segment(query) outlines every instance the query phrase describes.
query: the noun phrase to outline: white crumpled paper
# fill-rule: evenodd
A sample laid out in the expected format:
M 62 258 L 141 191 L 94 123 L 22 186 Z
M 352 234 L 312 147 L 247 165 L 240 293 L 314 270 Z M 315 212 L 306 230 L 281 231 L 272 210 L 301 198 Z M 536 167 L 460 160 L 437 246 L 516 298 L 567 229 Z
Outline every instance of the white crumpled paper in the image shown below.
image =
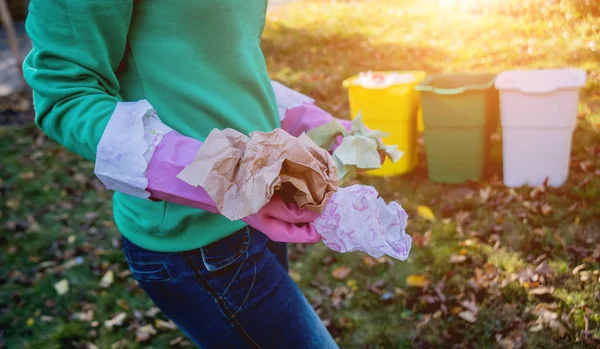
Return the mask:
M 412 238 L 405 232 L 408 216 L 404 209 L 396 201 L 386 204 L 384 200 L 378 196 L 378 192 L 373 187 L 361 185 L 354 185 L 349 187 L 341 188 L 333 195 L 322 214 L 312 223 L 326 245 L 331 249 L 338 252 L 363 251 L 376 258 L 386 255 L 401 260 L 407 260 L 412 244 Z
M 378 130 L 369 130 L 363 123 L 361 114 L 359 113 L 352 122 L 352 127 L 350 133 L 336 120 L 311 130 L 307 134 L 316 144 L 325 149 L 329 149 L 337 137 L 341 135 L 343 136 L 342 142 L 335 150 L 332 155 L 338 170 L 338 176 L 341 184 L 355 177 L 358 169 L 377 169 L 381 167 L 381 161 L 379 153 L 382 150 L 392 162 L 396 162 L 403 156 L 403 152 L 399 151 L 395 145 L 385 145 L 380 139 L 389 136 L 389 134 Z

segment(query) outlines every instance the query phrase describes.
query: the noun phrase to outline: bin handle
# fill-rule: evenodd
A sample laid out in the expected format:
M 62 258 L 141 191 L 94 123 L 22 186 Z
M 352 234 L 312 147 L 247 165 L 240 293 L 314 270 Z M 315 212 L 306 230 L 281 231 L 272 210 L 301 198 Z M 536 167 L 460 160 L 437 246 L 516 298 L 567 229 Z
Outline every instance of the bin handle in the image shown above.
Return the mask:
M 446 88 L 438 88 L 428 85 L 426 85 L 436 77 L 429 77 L 424 81 L 420 84 L 415 87 L 416 91 L 426 92 L 430 92 L 443 95 L 453 95 L 463 93 L 468 90 L 482 90 L 487 89 L 494 86 L 495 79 L 492 79 L 488 82 L 483 84 L 467 85 L 460 87 L 450 89 Z

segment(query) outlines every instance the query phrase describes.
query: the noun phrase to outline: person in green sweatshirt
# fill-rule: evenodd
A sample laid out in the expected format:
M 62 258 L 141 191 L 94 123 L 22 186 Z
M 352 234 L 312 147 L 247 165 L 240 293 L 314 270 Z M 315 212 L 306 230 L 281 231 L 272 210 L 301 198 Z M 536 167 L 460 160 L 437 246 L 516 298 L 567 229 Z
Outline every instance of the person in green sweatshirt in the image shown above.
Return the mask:
M 231 221 L 221 215 L 203 188 L 190 186 L 175 176 L 191 162 L 211 130 L 231 128 L 245 134 L 282 128 L 295 136 L 332 120 L 330 115 L 313 105 L 311 99 L 269 79 L 260 43 L 268 0 L 31 0 L 26 26 L 33 46 L 23 65 L 24 76 L 33 91 L 37 125 L 50 137 L 70 150 L 95 163 L 95 173 L 108 188 L 115 191 L 113 209 L 117 227 L 123 236 L 124 253 L 134 278 L 161 310 L 178 325 L 197 346 L 204 348 L 336 348 L 335 342 L 299 289 L 287 274 L 286 241 L 314 243 L 320 239 L 310 223 L 317 215 L 275 197 L 259 212 L 238 221 Z

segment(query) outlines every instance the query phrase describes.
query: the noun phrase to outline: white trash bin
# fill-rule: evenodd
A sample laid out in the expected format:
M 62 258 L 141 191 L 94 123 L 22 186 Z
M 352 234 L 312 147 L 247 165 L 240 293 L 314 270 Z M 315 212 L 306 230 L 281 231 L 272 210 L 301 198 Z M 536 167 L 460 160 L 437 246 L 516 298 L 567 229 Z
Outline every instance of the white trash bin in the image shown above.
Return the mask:
M 501 119 L 503 142 L 503 158 L 504 182 L 507 187 L 540 186 L 548 179 L 548 186 L 559 187 L 568 179 L 572 137 L 576 123 L 580 88 L 585 84 L 587 74 L 581 69 L 541 69 L 539 70 L 516 70 L 503 72 L 496 77 L 495 86 L 499 90 Z

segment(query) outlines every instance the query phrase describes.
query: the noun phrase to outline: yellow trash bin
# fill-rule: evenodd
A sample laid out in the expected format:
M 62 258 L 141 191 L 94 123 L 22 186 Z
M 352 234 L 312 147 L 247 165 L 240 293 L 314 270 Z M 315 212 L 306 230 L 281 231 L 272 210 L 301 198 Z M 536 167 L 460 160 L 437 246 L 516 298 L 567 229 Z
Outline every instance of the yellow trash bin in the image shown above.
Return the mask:
M 417 164 L 417 141 L 418 133 L 423 127 L 420 103 L 420 94 L 414 87 L 425 79 L 426 73 L 422 71 L 397 71 L 395 72 L 372 72 L 373 76 L 382 78 L 391 74 L 401 78 L 384 86 L 366 86 L 360 82 L 359 75 L 349 78 L 343 82 L 343 86 L 348 89 L 351 117 L 354 118 L 360 111 L 364 123 L 368 127 L 386 132 L 391 135 L 382 140 L 387 145 L 398 145 L 399 149 L 405 154 L 396 164 L 387 159 L 380 169 L 369 171 L 369 174 L 380 176 L 391 176 L 403 174 L 412 171 Z

